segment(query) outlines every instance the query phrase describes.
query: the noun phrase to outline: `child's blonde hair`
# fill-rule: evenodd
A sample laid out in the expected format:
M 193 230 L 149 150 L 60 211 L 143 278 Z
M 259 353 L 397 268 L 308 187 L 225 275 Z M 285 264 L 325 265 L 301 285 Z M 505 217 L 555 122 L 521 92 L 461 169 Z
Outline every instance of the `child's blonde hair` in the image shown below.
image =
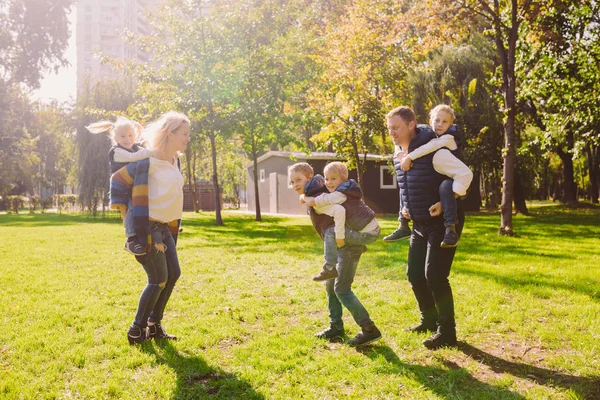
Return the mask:
M 164 148 L 168 142 L 169 134 L 176 132 L 184 123 L 191 124 L 189 119 L 185 114 L 172 111 L 164 114 L 157 120 L 153 122 L 143 131 L 142 136 L 147 143 L 149 148 L 158 151 Z
M 312 166 L 305 162 L 299 162 L 292 165 L 289 170 L 290 174 L 293 173 L 301 173 L 306 176 L 304 177 L 311 178 L 314 176 L 314 170 Z
M 115 135 L 120 131 L 124 129 L 129 128 L 133 129 L 138 139 L 143 128 L 141 124 L 137 122 L 131 120 L 123 116 L 118 116 L 115 122 L 107 121 L 108 120 L 96 122 L 86 126 L 89 132 L 96 134 L 105 132 L 109 132 L 111 140 L 116 145 Z
M 441 111 L 448 113 L 451 117 L 453 122 L 455 120 L 456 116 L 454 111 L 451 106 L 444 104 L 440 104 L 436 106 L 430 111 L 430 120 L 434 118 L 437 113 Z
M 326 165 L 324 169 L 324 174 L 326 174 L 330 171 L 338 174 L 343 181 L 349 180 L 348 179 L 348 170 L 347 166 L 343 163 L 338 161 L 334 161 Z

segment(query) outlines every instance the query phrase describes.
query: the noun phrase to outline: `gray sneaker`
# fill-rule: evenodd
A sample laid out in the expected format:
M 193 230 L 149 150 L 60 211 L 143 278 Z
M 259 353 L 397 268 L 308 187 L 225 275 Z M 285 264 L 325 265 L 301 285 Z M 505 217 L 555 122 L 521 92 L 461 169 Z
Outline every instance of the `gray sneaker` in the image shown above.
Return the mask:
M 334 279 L 338 277 L 338 274 L 336 268 L 332 269 L 333 270 L 324 269 L 317 275 L 313 277 L 313 281 L 320 282 L 320 281 L 324 281 Z
M 348 340 L 347 344 L 352 347 L 360 347 L 368 344 L 378 340 L 382 338 L 381 332 L 379 330 L 376 326 L 372 326 L 374 327 L 368 329 L 364 329 L 360 332 L 352 339 Z
M 404 239 L 410 238 L 411 234 L 411 230 L 408 228 L 399 227 L 393 232 L 389 235 L 384 237 L 383 240 L 385 242 L 393 242 L 398 241 Z

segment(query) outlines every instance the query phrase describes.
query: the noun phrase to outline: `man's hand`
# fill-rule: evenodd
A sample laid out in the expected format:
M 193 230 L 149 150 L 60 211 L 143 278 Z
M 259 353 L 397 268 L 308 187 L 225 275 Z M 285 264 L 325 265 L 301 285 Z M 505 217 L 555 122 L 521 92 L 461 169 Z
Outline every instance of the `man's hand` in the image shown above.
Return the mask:
M 410 217 L 408 211 L 406 207 L 403 207 L 402 211 L 402 215 L 405 219 L 410 220 Z
M 340 248 L 344 246 L 345 244 L 345 239 L 336 239 L 336 243 L 338 248 Z
M 437 202 L 429 208 L 430 215 L 433 217 L 441 215 L 443 210 L 440 202 Z
M 405 171 L 409 171 L 412 166 L 412 159 L 410 158 L 411 157 L 407 155 L 401 159 L 401 163 L 400 165 L 402 170 Z

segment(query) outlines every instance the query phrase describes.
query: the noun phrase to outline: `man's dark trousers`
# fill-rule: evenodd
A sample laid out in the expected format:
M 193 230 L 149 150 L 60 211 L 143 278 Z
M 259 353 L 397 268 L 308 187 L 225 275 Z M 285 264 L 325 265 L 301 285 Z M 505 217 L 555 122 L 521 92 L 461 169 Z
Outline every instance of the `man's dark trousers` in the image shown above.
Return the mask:
M 444 237 L 445 229 L 442 217 L 436 217 L 426 221 L 414 221 L 408 256 L 407 276 L 416 298 L 423 319 L 430 322 L 437 320 L 437 325 L 440 333 L 455 333 L 454 305 L 452 291 L 448 279 L 456 248 L 441 248 L 440 245 Z M 459 222 L 459 236 L 464 217 Z

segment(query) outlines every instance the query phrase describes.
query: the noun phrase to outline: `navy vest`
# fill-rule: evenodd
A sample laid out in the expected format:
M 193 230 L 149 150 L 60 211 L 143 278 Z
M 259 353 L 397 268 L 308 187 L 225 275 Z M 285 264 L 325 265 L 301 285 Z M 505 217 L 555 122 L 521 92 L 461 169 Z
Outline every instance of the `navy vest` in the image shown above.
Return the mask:
M 318 214 L 313 207 L 307 206 L 311 221 L 315 229 L 323 240 L 323 231 L 327 228 L 336 224 L 331 216 L 324 214 Z M 323 193 L 328 193 L 323 176 L 317 174 L 307 183 L 304 189 L 305 196 L 315 197 Z
M 368 206 L 366 204 L 362 198 L 362 192 L 359 185 L 352 179 L 350 179 L 339 185 L 335 190 L 344 194 L 347 198 L 342 205 L 346 210 L 346 225 L 353 230 L 359 232 L 375 217 L 375 212 Z
M 440 200 L 439 195 L 439 187 L 441 183 L 446 177 L 438 173 L 433 166 L 433 157 L 436 151 L 413 161 L 413 167 L 408 171 L 403 171 L 400 166 L 400 160 L 395 159 L 394 163 L 403 204 L 408 209 L 411 220 L 422 222 L 432 219 L 428 209 Z M 435 137 L 435 133 L 426 125 L 419 125 L 417 128 L 417 134 L 415 138 L 411 140 L 408 151 L 409 152 L 419 147 Z

